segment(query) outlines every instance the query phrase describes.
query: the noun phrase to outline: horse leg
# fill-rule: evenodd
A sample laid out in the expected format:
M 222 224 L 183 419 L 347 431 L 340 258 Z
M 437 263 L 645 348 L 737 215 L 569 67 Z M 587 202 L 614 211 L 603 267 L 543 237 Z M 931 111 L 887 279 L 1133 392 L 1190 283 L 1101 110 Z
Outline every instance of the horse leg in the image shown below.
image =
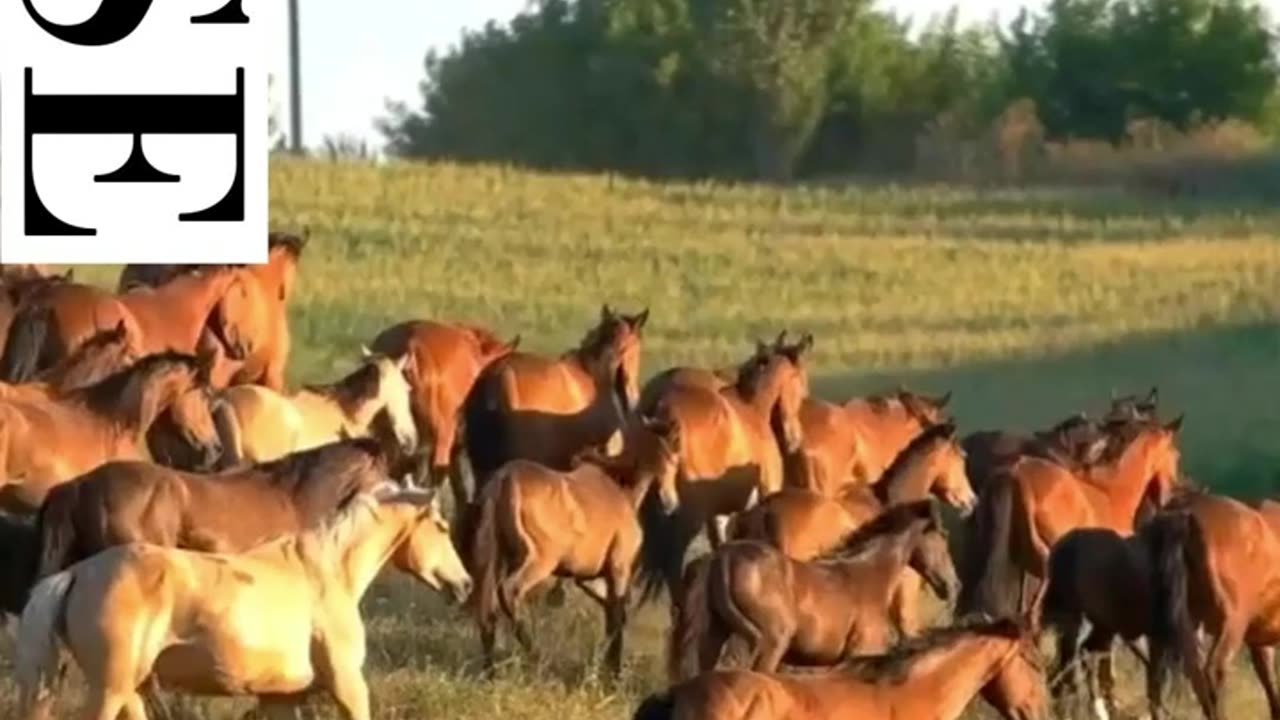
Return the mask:
M 910 568 L 904 568 L 900 575 L 898 583 L 890 600 L 889 615 L 896 631 L 903 640 L 913 637 L 919 632 L 918 609 L 922 578 L 916 571 Z
M 501 606 L 511 625 L 517 640 L 527 654 L 533 653 L 533 643 L 530 635 L 518 616 L 518 608 L 520 603 L 531 590 L 554 573 L 558 561 L 554 558 L 539 557 L 536 548 L 528 547 L 522 565 L 502 582 L 499 588 L 499 597 Z
M 614 571 L 610 575 L 607 585 L 607 596 L 605 608 L 605 621 L 607 638 L 606 665 L 613 680 L 617 681 L 621 676 L 623 652 L 623 635 L 627 619 L 627 607 L 629 580 L 625 571 Z
M 717 549 L 726 542 L 729 520 L 728 516 L 716 514 L 711 516 L 706 522 L 706 530 L 708 541 L 713 551 Z
M 1076 613 L 1069 617 L 1056 618 L 1054 623 L 1058 629 L 1058 659 L 1057 670 L 1054 677 L 1055 683 L 1050 689 L 1054 697 L 1058 699 L 1070 697 L 1079 691 L 1082 673 L 1079 662 L 1080 636 L 1084 619 Z
M 370 705 L 368 688 L 360 668 L 356 667 L 338 667 L 330 670 L 330 693 L 337 704 L 345 720 L 370 720 Z
M 1280 697 L 1277 693 L 1274 668 L 1275 648 L 1268 646 L 1249 646 L 1250 658 L 1253 668 L 1267 698 L 1271 720 L 1280 720 Z
M 1227 672 L 1231 662 L 1243 641 L 1244 631 L 1243 623 L 1233 622 L 1229 620 L 1213 640 L 1205 665 L 1208 683 L 1208 707 L 1204 708 L 1208 720 L 1218 720 L 1221 706 L 1221 696 Z
M 118 720 L 126 707 L 130 705 L 134 694 L 126 690 L 112 689 L 95 685 L 90 688 L 84 716 L 85 720 Z M 145 720 L 145 711 L 135 706 L 135 710 L 140 710 L 144 713 L 141 717 Z

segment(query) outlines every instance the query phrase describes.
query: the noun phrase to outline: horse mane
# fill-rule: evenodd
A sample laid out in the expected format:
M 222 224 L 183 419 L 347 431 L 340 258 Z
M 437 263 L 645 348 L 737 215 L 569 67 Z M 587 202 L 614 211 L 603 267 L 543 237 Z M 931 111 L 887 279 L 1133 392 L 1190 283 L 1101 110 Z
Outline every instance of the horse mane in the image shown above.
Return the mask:
M 277 248 L 283 249 L 295 260 L 300 259 L 303 249 L 308 242 L 305 238 L 297 234 L 279 231 L 275 231 L 268 234 L 268 252 Z
M 921 451 L 940 440 L 947 440 L 952 437 L 956 429 L 955 424 L 951 422 L 945 422 L 927 426 L 924 430 L 916 435 L 894 458 L 873 487 L 877 498 L 883 502 L 887 501 L 888 485 L 895 477 L 903 472 Z
M 992 619 L 980 614 L 960 619 L 951 625 L 930 629 L 913 638 L 903 641 L 886 653 L 880 655 L 855 657 L 840 665 L 839 669 L 863 682 L 874 683 L 887 681 L 893 684 L 899 684 L 906 680 L 912 667 L 927 654 L 948 649 L 958 642 L 973 636 L 992 636 L 1014 639 L 1022 637 L 1022 627 L 1017 621 L 1007 618 Z
M 164 351 L 142 357 L 133 364 L 109 375 L 95 383 L 75 390 L 73 395 L 81 400 L 87 408 L 97 413 L 112 414 L 119 410 L 126 389 L 131 381 L 137 376 L 151 371 L 154 367 L 168 363 L 186 365 L 194 372 L 198 367 L 198 361 L 195 356 L 174 351 Z
M 99 331 L 82 343 L 69 355 L 57 365 L 42 374 L 46 377 L 58 380 L 61 392 L 90 385 L 104 378 L 104 360 L 109 358 L 113 363 L 129 353 L 130 348 L 126 345 L 120 354 L 108 356 L 94 354 L 126 338 L 123 327 L 119 325 L 113 328 Z M 127 368 L 108 365 L 114 372 Z M 96 361 L 91 364 L 86 364 L 89 359 Z
M 376 438 L 361 437 L 335 441 L 312 448 L 291 453 L 276 459 L 254 465 L 253 471 L 271 476 L 282 482 L 292 481 L 294 486 L 306 478 L 316 476 L 328 478 L 350 476 L 353 456 L 364 460 L 358 465 L 361 470 L 371 470 L 384 476 L 388 461 L 382 445 Z
M 892 505 L 874 518 L 856 529 L 841 543 L 834 549 L 820 555 L 817 561 L 827 561 L 845 559 L 861 554 L 873 542 L 881 538 L 899 534 L 917 522 L 928 519 L 933 521 L 941 527 L 940 520 L 932 498 Z
M 1153 420 L 1135 419 L 1121 419 L 1110 421 L 1104 425 L 1103 430 L 1108 439 L 1096 464 L 1103 465 L 1117 461 L 1142 434 L 1149 431 L 1160 427 L 1159 423 Z
M 357 411 L 362 403 L 376 396 L 381 375 L 378 365 L 370 359 L 365 361 L 357 368 L 335 382 L 324 384 L 305 384 L 301 387 L 306 391 L 332 398 L 346 414 L 350 415 Z

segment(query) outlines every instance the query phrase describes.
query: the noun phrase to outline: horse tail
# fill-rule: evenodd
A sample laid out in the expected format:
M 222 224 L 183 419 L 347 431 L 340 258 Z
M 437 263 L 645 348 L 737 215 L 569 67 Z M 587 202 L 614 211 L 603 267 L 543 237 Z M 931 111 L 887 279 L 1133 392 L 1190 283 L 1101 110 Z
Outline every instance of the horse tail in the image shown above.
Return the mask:
M 215 429 L 223 448 L 223 455 L 221 463 L 223 467 L 233 467 L 241 465 L 244 461 L 243 434 L 241 426 L 233 404 L 224 398 L 218 397 L 211 404 L 210 410 Z
M 43 304 L 33 303 L 22 306 L 14 316 L 7 334 L 3 353 L 0 357 L 0 382 L 17 383 L 33 381 L 42 368 L 41 363 L 46 355 L 46 347 L 50 332 L 50 327 L 54 320 L 52 308 Z
M 1203 536 L 1195 516 L 1187 512 L 1172 512 L 1157 515 L 1142 532 L 1150 539 L 1149 550 L 1152 564 L 1151 617 L 1149 644 L 1148 695 L 1153 703 L 1159 703 L 1172 668 L 1179 664 L 1183 665 L 1198 694 L 1209 685 L 1200 663 L 1194 624 L 1188 603 L 1189 575 L 1194 572 L 1198 577 L 1207 578 L 1203 548 Z
M 656 693 L 647 697 L 641 702 L 631 720 L 671 720 L 675 713 L 675 699 L 669 690 L 664 693 Z
M 45 578 L 33 588 L 30 599 L 22 613 L 17 635 L 16 677 L 29 706 L 44 684 L 56 671 L 58 634 L 65 614 L 67 597 L 73 586 L 75 577 L 71 571 L 62 571 Z
M 479 376 L 464 400 L 463 407 L 463 427 L 464 447 L 474 480 L 473 496 L 478 496 L 480 490 L 494 473 L 507 461 L 510 445 L 503 397 L 504 389 L 503 375 L 499 368 L 489 365 Z
M 639 516 L 643 534 L 637 570 L 636 581 L 640 591 L 639 600 L 642 605 L 657 599 L 664 588 L 674 592 L 679 583 L 684 563 L 684 556 L 697 535 L 698 527 L 678 510 L 669 516 L 665 511 L 655 489 L 650 489 L 641 502 Z
M 78 539 L 74 517 L 74 511 L 78 501 L 79 484 L 73 481 L 52 488 L 39 508 L 36 518 L 36 546 L 33 553 L 34 570 L 32 574 L 33 582 L 52 575 L 67 568 L 76 559 L 72 556 Z
M 669 682 L 675 684 L 699 674 L 699 644 L 711 629 L 712 613 L 708 588 L 713 555 L 708 553 L 691 561 L 685 570 L 679 599 L 673 597 L 672 606 L 673 621 L 669 636 L 668 659 Z
M 957 603 L 957 612 L 961 614 L 980 611 L 996 617 L 1011 616 L 1016 612 L 1011 606 L 1021 577 L 1012 563 L 1010 550 L 1014 505 L 1014 478 L 1005 473 L 991 479 L 975 510 L 970 536 L 965 538 L 965 562 L 962 570 L 966 573 Z
M 500 566 L 502 559 L 500 544 L 501 539 L 498 515 L 498 504 L 506 494 L 505 490 L 510 483 L 502 476 L 498 476 L 479 496 L 471 511 L 473 531 L 468 532 L 465 552 L 467 571 L 476 579 L 466 605 L 483 621 L 494 616 L 498 612 Z

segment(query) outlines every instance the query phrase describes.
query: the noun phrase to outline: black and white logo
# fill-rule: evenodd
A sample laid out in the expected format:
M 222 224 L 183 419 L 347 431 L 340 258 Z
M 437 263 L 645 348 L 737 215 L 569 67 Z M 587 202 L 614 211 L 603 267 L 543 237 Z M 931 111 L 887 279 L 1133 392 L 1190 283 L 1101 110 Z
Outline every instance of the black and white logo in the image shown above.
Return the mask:
M 267 61 L 264 20 L 255 16 L 256 5 L 270 0 L 5 0 L 0 3 L 0 263 L 260 263 L 266 261 L 267 212 Z

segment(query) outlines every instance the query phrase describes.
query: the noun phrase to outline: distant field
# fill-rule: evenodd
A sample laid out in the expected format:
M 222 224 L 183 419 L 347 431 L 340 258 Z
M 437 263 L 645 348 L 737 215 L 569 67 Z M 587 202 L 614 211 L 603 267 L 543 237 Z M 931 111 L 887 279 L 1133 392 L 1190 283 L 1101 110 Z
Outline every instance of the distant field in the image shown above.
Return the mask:
M 523 334 L 525 348 L 556 352 L 575 343 L 606 301 L 623 308 L 652 307 L 644 349 L 646 375 L 676 363 L 723 364 L 743 356 L 755 337 L 773 337 L 782 328 L 815 333 L 814 390 L 833 399 L 902 382 L 934 392 L 954 391 L 953 410 L 964 431 L 996 426 L 1039 427 L 1075 411 L 1100 409 L 1110 390 L 1139 391 L 1158 384 L 1165 413 L 1185 412 L 1183 465 L 1196 479 L 1226 491 L 1253 494 L 1280 489 L 1280 210 L 1144 200 L 1106 193 L 989 191 L 942 187 L 868 187 L 795 190 L 654 184 L 597 177 L 540 175 L 496 168 L 337 166 L 273 160 L 271 217 L 278 228 L 309 225 L 312 232 L 291 317 L 295 351 L 291 381 L 331 378 L 347 370 L 363 343 L 390 322 L 412 317 L 480 322 L 505 335 Z M 369 597 L 377 718 L 626 718 L 638 695 L 661 686 L 659 658 L 666 606 L 643 611 L 630 637 L 627 687 L 615 693 L 594 683 L 587 657 L 602 633 L 595 608 L 579 602 L 540 613 L 539 636 L 553 643 L 546 663 L 537 672 L 512 670 L 494 687 L 473 679 L 479 646 L 469 626 L 425 596 L 392 583 Z M 1261 696 L 1251 679 L 1232 695 L 1234 718 L 1261 713 Z M 113 284 L 117 269 L 85 266 L 82 276 Z M 222 703 L 194 717 L 225 717 Z

